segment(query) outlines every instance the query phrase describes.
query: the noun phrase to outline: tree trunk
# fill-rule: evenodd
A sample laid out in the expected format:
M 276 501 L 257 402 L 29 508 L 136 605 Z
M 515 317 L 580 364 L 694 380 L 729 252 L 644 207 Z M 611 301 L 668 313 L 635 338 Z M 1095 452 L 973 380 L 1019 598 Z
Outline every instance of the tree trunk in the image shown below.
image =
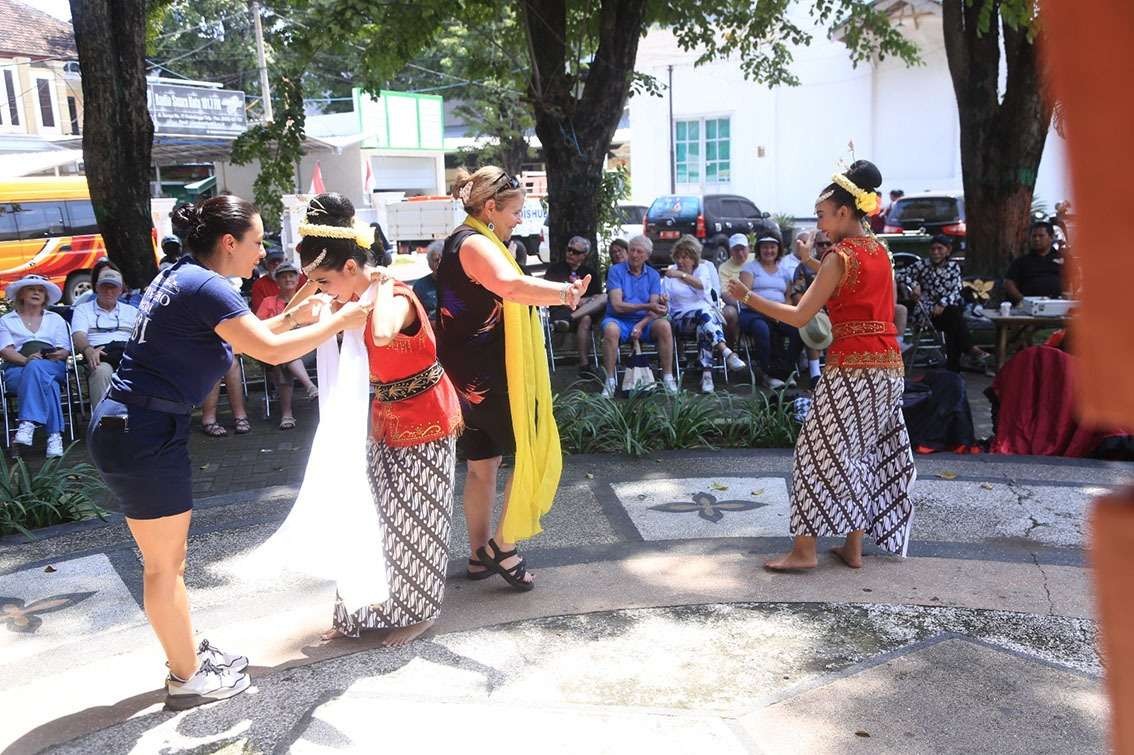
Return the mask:
M 137 288 L 146 286 L 156 273 L 150 205 L 151 154 L 154 128 L 148 112 L 145 68 L 146 1 L 142 0 L 70 0 L 73 24 L 81 69 L 84 104 L 83 145 L 85 170 L 96 218 L 110 258 L 121 270 L 128 286 Z
M 961 154 L 967 229 L 966 275 L 1002 276 L 1012 258 L 1026 248 L 1034 188 L 1051 118 L 1051 110 L 1042 88 L 1035 45 L 1027 39 L 1026 30 L 1009 28 L 1000 22 L 999 1 L 993 0 L 994 11 L 989 29 L 983 35 L 977 26 L 982 4 L 966 5 L 965 0 L 944 0 L 943 11 L 945 45 L 959 113 Z M 998 89 L 1001 32 L 1003 36 L 1007 74 L 1003 98 Z
M 532 66 L 528 89 L 536 121 L 535 130 L 542 143 L 548 172 L 549 242 L 552 261 L 561 260 L 569 237 L 576 235 L 589 239 L 597 249 L 597 199 L 608 151 L 629 94 L 641 29 L 645 20 L 647 0 L 602 0 L 599 14 L 597 50 L 581 83 L 570 73 L 581 62 L 570 57 L 580 53 L 569 49 L 564 41 L 568 38 L 566 0 L 524 0 L 522 7 Z

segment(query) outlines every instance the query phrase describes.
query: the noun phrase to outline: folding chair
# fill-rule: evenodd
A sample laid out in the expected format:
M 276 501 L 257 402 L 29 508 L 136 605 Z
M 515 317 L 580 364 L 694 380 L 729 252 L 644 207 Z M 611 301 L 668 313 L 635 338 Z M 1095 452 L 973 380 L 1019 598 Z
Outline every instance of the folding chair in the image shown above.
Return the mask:
M 68 358 L 68 366 L 65 372 L 65 380 L 64 385 L 60 387 L 60 395 L 61 407 L 64 411 L 64 422 L 69 438 L 73 442 L 76 438 L 73 399 L 77 391 L 81 397 L 80 381 L 73 356 Z M 4 444 L 5 448 L 11 448 L 14 431 L 13 426 L 13 419 L 18 419 L 17 393 L 6 384 L 3 367 L 0 359 L 0 411 L 3 415 L 4 431 Z M 14 409 L 16 416 L 11 416 Z
M 904 339 L 908 347 L 902 358 L 907 372 L 916 367 L 936 368 L 946 363 L 946 346 L 943 336 L 933 324 L 929 307 L 922 299 L 916 303 L 916 315 L 910 318 Z

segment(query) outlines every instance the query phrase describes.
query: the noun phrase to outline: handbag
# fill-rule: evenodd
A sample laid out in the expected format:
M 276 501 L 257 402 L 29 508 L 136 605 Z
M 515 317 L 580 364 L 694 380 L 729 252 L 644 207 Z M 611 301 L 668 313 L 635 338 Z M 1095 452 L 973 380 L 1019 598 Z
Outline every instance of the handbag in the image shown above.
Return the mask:
M 639 341 L 635 340 L 633 344 L 633 353 L 628 362 L 628 366 L 624 374 L 622 391 L 629 392 L 653 389 L 656 381 L 650 365 L 649 355 L 642 353 Z

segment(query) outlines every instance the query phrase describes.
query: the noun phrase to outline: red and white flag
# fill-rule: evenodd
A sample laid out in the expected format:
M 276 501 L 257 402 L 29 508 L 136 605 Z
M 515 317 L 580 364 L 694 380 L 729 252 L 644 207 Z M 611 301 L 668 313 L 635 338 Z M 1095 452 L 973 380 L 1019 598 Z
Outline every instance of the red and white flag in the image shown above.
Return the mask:
M 319 194 L 324 193 L 325 189 L 323 181 L 319 162 L 316 162 L 310 184 L 308 194 L 313 196 Z

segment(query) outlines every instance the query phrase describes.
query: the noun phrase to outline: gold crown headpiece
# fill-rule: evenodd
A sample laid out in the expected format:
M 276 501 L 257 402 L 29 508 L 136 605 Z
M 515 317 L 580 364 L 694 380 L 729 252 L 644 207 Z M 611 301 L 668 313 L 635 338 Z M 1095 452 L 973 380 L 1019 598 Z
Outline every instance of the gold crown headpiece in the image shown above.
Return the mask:
M 357 245 L 364 249 L 370 248 L 373 238 L 373 231 L 369 228 L 356 225 L 348 226 L 335 226 L 301 223 L 298 228 L 300 235 L 305 238 L 325 238 L 354 240 Z M 322 263 L 326 256 L 326 248 L 311 263 L 303 267 L 304 274 L 308 274 Z

